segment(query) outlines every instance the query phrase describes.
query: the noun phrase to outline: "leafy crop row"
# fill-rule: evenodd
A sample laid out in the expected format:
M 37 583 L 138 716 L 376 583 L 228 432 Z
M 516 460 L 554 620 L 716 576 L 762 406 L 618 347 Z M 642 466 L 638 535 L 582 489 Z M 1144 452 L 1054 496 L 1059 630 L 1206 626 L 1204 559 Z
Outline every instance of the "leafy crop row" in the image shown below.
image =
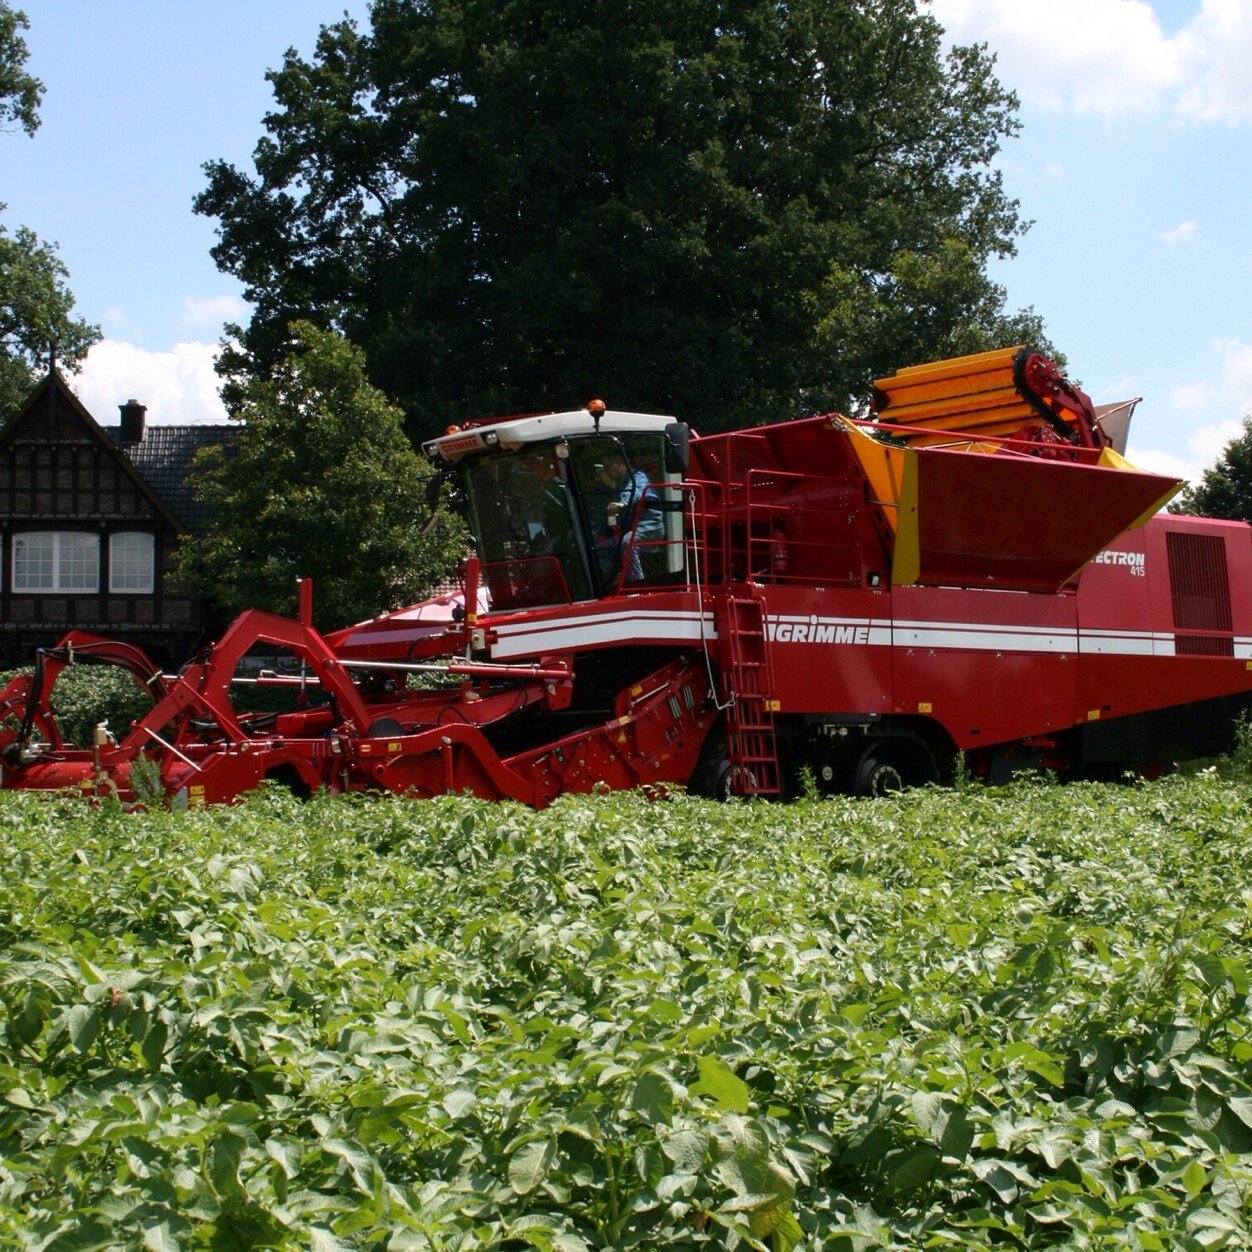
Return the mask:
M 1252 1181 L 1252 1048 L 1248 1012 L 1252 895 L 1241 882 L 1252 838 L 1240 787 L 1210 776 L 1121 789 L 1087 786 L 912 793 L 883 801 L 716 805 L 686 798 L 650 804 L 633 795 L 564 800 L 542 814 L 470 800 L 318 799 L 305 806 L 270 792 L 229 811 L 135 814 L 4 794 L 0 810 L 0 1245 L 20 1247 L 536 1248 L 1221 1247 L 1249 1242 L 1243 1197 Z

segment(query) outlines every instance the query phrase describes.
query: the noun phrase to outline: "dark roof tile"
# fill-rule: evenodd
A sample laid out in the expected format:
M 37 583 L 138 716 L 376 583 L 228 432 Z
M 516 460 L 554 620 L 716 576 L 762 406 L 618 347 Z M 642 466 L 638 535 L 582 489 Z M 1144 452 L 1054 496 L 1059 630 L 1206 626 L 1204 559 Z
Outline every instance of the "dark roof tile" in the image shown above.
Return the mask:
M 242 431 L 238 424 L 219 424 L 166 425 L 149 423 L 139 443 L 122 443 L 120 427 L 104 427 L 104 431 L 129 458 L 135 468 L 189 531 L 202 531 L 211 517 L 211 510 L 198 500 L 188 477 L 194 456 L 200 449 L 215 445 L 235 446 Z

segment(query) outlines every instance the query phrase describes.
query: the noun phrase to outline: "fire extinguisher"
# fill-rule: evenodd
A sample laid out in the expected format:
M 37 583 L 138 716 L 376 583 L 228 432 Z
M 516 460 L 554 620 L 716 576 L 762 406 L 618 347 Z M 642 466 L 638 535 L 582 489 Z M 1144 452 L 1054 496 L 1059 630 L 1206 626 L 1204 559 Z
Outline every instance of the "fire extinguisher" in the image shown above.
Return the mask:
M 775 520 L 772 527 L 770 554 L 771 573 L 776 577 L 784 577 L 790 573 L 791 566 L 789 545 L 786 539 L 785 528 L 781 520 Z

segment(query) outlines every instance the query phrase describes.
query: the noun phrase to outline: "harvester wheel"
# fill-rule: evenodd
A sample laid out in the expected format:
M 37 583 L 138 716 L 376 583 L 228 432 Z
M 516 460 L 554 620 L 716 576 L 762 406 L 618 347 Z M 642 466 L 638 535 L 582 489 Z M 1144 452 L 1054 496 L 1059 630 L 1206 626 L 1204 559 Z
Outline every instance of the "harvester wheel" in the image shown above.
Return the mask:
M 699 760 L 691 778 L 690 790 L 695 794 L 709 798 L 724 801 L 731 799 L 735 794 L 732 789 L 733 767 L 730 758 L 728 742 L 724 728 L 718 727 L 711 732 L 705 743 Z
M 853 792 L 860 796 L 879 797 L 903 789 L 906 785 L 904 775 L 890 747 L 885 745 L 877 745 L 867 749 L 856 766 L 853 777 Z
M 749 768 L 732 765 L 728 751 L 723 756 L 719 758 L 705 776 L 707 781 L 698 788 L 698 793 L 720 801 L 728 801 L 739 797 L 739 792 L 734 788 L 741 780 L 747 784 L 749 795 L 756 787 L 756 776 Z
M 879 797 L 907 787 L 918 786 L 937 781 L 938 771 L 931 753 L 921 742 L 908 739 L 883 740 L 870 744 L 862 754 L 852 774 L 852 792 L 858 796 Z

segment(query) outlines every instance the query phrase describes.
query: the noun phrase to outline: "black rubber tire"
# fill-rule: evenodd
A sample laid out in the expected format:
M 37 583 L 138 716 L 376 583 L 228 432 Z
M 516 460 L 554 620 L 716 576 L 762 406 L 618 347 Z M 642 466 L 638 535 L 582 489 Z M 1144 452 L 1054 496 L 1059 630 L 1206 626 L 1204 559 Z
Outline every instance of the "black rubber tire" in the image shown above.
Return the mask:
M 885 738 L 870 743 L 864 750 L 852 773 L 851 790 L 854 795 L 875 797 L 887 795 L 904 788 L 920 786 L 939 781 L 939 773 L 935 760 L 929 749 L 919 740 L 908 738 Z
M 689 788 L 693 794 L 722 801 L 738 798 L 732 790 L 733 767 L 730 758 L 728 742 L 723 728 L 715 728 L 708 736 L 696 768 L 693 772 Z
M 854 794 L 867 797 L 881 797 L 903 789 L 908 785 L 905 772 L 898 753 L 890 744 L 877 744 L 865 749 L 853 772 L 852 789 Z

